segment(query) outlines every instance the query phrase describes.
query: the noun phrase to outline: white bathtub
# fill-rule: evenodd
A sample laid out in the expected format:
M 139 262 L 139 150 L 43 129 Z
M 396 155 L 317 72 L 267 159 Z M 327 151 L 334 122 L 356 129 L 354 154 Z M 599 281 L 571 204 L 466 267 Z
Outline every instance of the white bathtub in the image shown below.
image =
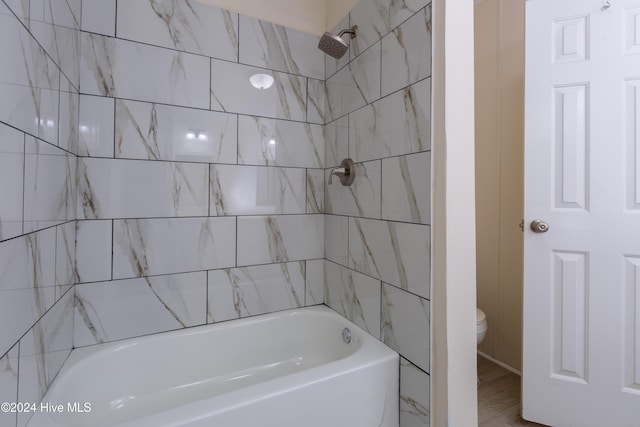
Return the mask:
M 63 412 L 36 412 L 28 427 L 92 427 L 96 426 L 157 427 L 163 426 L 216 427 L 397 427 L 399 422 L 399 361 L 396 353 L 327 307 L 317 306 L 138 338 L 74 350 L 43 400 L 43 404 L 64 405 Z M 351 331 L 352 338 L 349 344 L 343 343 L 342 332 L 345 327 Z M 82 408 L 85 402 L 90 404 L 90 412 L 72 412 L 73 404 Z

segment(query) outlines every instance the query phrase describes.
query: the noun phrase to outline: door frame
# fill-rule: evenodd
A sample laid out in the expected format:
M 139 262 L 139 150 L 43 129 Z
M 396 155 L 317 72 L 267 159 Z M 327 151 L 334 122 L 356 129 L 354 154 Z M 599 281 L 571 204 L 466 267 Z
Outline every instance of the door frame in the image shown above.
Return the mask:
M 431 378 L 432 382 L 431 425 L 461 427 L 477 425 L 476 349 L 475 192 L 474 117 L 474 2 L 467 0 L 432 0 L 432 35 L 433 45 L 432 94 L 432 267 L 431 356 Z

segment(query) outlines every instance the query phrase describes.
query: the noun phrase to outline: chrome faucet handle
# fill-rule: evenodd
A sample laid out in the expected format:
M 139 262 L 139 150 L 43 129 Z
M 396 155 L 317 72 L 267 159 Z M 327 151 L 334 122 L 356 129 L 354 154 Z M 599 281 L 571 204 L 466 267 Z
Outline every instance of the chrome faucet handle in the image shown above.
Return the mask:
M 337 175 L 342 179 L 343 176 L 347 174 L 347 172 L 346 168 L 342 167 L 337 167 L 332 169 L 331 170 L 329 176 L 328 184 L 331 185 L 332 183 L 332 179 L 333 175 Z
M 350 159 L 345 159 L 341 162 L 340 167 L 333 168 L 330 172 L 328 181 L 328 185 L 332 185 L 332 179 L 334 175 L 338 176 L 342 185 L 346 186 L 350 186 L 353 182 L 355 175 L 354 162 Z

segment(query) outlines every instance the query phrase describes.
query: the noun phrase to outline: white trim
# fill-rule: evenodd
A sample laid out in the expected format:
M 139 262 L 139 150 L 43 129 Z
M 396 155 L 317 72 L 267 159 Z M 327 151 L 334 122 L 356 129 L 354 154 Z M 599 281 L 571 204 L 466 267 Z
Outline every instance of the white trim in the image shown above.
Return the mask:
M 480 351 L 477 351 L 478 355 L 491 362 L 515 374 L 522 377 L 522 373 L 516 369 L 510 366 L 505 363 L 498 360 Z

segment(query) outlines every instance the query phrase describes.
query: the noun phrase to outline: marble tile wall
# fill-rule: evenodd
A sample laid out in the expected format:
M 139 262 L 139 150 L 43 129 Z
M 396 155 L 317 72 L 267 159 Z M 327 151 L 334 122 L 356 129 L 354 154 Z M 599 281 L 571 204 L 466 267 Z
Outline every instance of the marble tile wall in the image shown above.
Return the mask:
M 316 49 L 316 37 L 189 0 L 134 0 L 120 1 L 84 0 L 82 11 L 79 137 L 77 172 L 77 282 L 75 289 L 75 347 L 249 316 L 324 302 L 324 170 L 325 166 L 324 119 L 325 95 L 323 53 Z M 267 89 L 255 89 L 248 80 L 256 72 L 272 75 L 275 84 Z
M 73 286 L 76 282 L 75 256 L 76 164 L 78 149 L 79 92 L 80 2 L 52 0 L 0 0 L 0 395 L 2 402 L 39 402 L 73 348 Z M 30 414 L 1 413 L 0 425 L 10 427 L 27 425 Z
M 361 0 L 335 30 L 358 25 L 358 35 L 351 43 L 348 53 L 341 60 L 325 57 L 325 183 L 331 167 L 338 166 L 343 158 L 350 157 L 355 163 L 356 178 L 352 186 L 346 188 L 335 182 L 325 188 L 325 275 L 324 302 L 401 354 L 400 427 L 424 427 L 429 425 L 430 391 L 430 297 L 431 220 L 430 216 L 431 178 L 431 9 L 429 0 Z

